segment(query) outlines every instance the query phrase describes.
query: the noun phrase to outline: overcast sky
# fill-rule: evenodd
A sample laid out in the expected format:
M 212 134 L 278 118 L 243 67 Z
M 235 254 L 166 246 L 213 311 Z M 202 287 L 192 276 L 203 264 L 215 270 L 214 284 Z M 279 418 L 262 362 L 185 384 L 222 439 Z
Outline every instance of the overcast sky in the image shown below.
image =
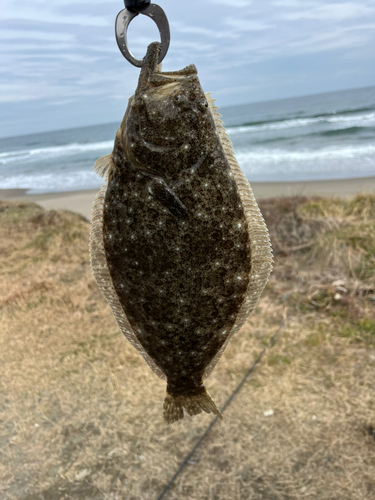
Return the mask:
M 197 66 L 203 89 L 214 93 L 220 107 L 224 106 L 375 85 L 375 0 L 334 1 L 327 0 L 161 0 L 157 3 L 166 11 L 171 27 L 171 45 L 163 66 L 163 70 L 177 70 L 192 62 Z M 117 121 L 121 120 L 129 97 L 134 92 L 139 72 L 124 59 L 118 50 L 114 35 L 115 16 L 125 6 L 121 0 L 0 0 L 0 136 L 6 136 Z M 158 32 L 152 20 L 139 15 L 131 24 L 129 30 L 130 47 L 137 57 L 142 57 L 149 42 L 158 38 Z

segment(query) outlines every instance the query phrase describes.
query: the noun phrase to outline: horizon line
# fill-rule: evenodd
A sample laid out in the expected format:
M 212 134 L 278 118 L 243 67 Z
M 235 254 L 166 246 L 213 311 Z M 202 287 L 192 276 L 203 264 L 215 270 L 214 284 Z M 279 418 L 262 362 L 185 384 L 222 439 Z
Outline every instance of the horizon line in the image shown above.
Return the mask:
M 370 85 L 368 86 L 351 88 L 325 92 L 321 92 L 310 94 L 304 94 L 295 96 L 273 99 L 268 99 L 260 101 L 253 101 L 241 104 L 238 104 L 223 106 L 219 108 L 222 110 L 229 108 L 233 108 L 256 104 L 263 104 L 273 102 L 292 100 L 302 98 L 333 94 L 347 92 L 357 90 L 369 89 L 375 87 L 375 85 Z M 60 129 L 56 129 L 44 130 L 23 134 L 0 136 L 0 140 L 21 137 L 25 137 L 39 134 L 43 134 L 61 132 L 69 130 L 77 130 L 90 127 L 95 127 L 109 125 L 119 123 L 116 121 L 112 121 L 108 122 L 104 122 L 87 125 L 81 125 L 77 127 L 68 127 Z

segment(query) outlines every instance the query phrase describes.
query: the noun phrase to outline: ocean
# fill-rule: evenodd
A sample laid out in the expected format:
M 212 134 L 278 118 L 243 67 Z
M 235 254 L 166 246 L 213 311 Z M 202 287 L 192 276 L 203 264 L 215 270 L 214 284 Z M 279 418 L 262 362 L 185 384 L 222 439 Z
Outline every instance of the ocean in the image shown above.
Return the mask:
M 355 178 L 375 175 L 375 86 L 366 88 L 222 108 L 223 119 L 234 146 L 239 163 L 249 181 L 288 181 Z M 111 152 L 115 133 L 119 124 L 113 123 L 79 128 L 0 139 L 0 189 L 22 188 L 31 193 L 42 193 L 93 189 L 101 186 L 102 180 L 93 172 L 93 166 L 97 158 Z M 124 112 L 127 103 L 124 99 Z

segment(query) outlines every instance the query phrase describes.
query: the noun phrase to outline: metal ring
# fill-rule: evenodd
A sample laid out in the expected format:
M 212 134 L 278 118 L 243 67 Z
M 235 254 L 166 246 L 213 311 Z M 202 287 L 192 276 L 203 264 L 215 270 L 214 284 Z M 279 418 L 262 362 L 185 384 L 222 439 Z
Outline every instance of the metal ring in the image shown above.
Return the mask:
M 137 67 L 143 67 L 144 59 L 136 59 L 131 53 L 128 47 L 127 36 L 127 30 L 130 23 L 139 13 L 147 16 L 154 20 L 159 30 L 161 41 L 161 50 L 159 55 L 158 64 L 162 61 L 167 53 L 170 42 L 170 32 L 168 20 L 164 11 L 160 6 L 151 3 L 147 5 L 148 6 L 137 11 L 132 7 L 132 11 L 126 8 L 120 11 L 116 19 L 115 28 L 116 40 L 119 48 L 124 57 L 132 64 Z

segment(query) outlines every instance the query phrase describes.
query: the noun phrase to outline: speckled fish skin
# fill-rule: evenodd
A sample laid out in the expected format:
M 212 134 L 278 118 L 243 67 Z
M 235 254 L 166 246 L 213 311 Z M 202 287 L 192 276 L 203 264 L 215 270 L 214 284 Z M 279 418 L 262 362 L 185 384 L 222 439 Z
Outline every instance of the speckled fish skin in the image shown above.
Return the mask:
M 116 135 L 113 154 L 98 161 L 97 169 L 108 177 L 94 205 L 90 247 L 93 272 L 100 287 L 111 305 L 120 328 L 158 375 L 167 380 L 167 394 L 164 405 L 164 420 L 170 423 L 183 417 L 183 407 L 191 416 L 203 411 L 221 414 L 204 387 L 203 380 L 213 368 L 230 338 L 247 318 L 246 304 L 257 300 L 268 278 L 272 260 L 267 230 L 255 202 L 254 223 L 262 233 L 259 242 L 264 248 L 258 263 L 254 259 L 254 243 L 246 200 L 241 193 L 241 181 L 232 165 L 230 145 L 224 135 L 219 133 L 220 121 L 212 99 L 204 94 L 193 65 L 178 72 L 161 73 L 156 63 L 161 44 L 153 43 L 149 47 L 136 92 L 131 99 L 123 121 Z M 254 283 L 261 274 L 260 284 L 254 292 Z

